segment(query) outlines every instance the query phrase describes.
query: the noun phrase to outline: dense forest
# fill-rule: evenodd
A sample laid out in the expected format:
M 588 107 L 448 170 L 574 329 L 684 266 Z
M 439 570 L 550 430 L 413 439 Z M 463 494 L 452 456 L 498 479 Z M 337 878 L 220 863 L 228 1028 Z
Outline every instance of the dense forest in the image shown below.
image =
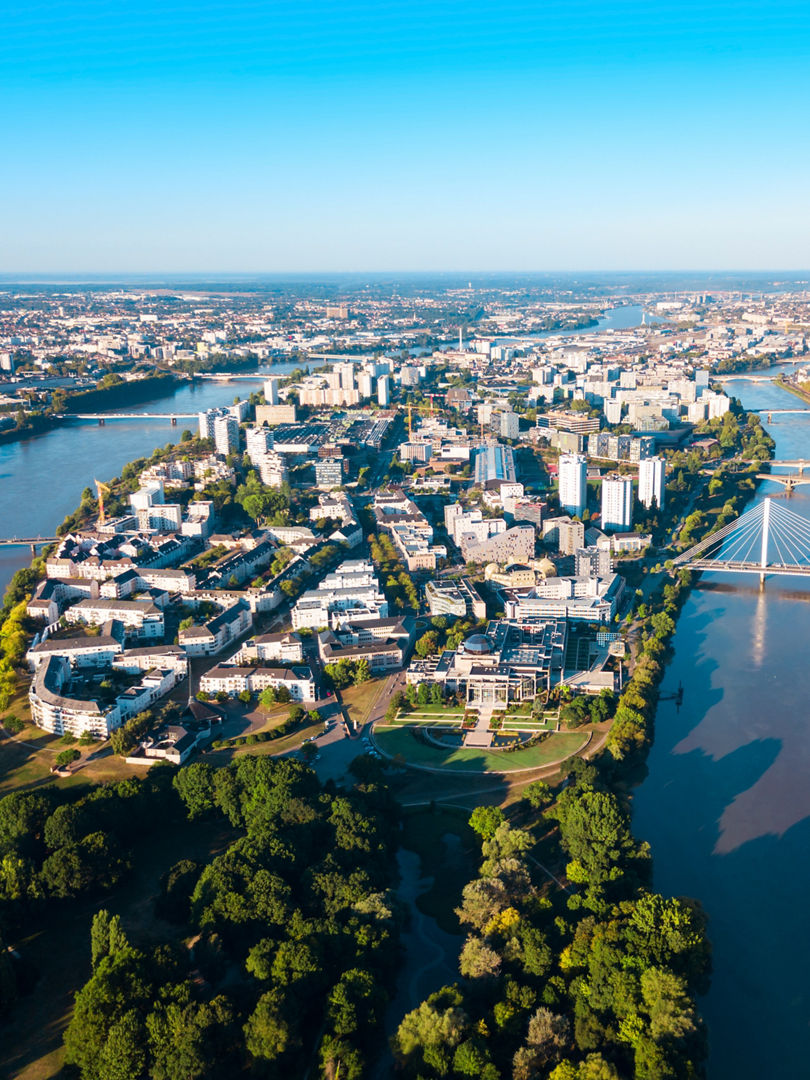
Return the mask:
M 136 835 L 169 829 L 178 815 L 228 826 L 234 834 L 226 849 L 202 866 L 182 857 L 164 876 L 154 915 L 167 930 L 163 945 L 130 940 L 118 917 L 103 908 L 96 914 L 86 948 L 93 972 L 78 993 L 65 1040 L 68 1074 L 87 1080 L 174 1080 L 226 1076 L 249 1066 L 256 1076 L 288 1076 L 361 1077 L 382 1045 L 380 1021 L 397 973 L 399 913 L 391 887 L 395 878 L 398 811 L 386 788 L 369 782 L 340 792 L 322 787 L 312 771 L 296 761 L 247 756 L 218 771 L 201 762 L 179 771 L 159 766 L 147 779 L 100 786 L 77 799 L 51 791 L 13 794 L 0 801 L 0 915 L 8 928 L 21 937 L 34 908 L 64 905 L 84 894 L 103 894 L 128 874 L 128 847 Z M 1 952 L 0 993 L 7 1007 L 17 994 L 18 974 L 6 952 Z
M 701 1075 L 705 1053 L 704 1034 L 692 997 L 707 984 L 709 957 L 702 912 L 692 901 L 665 898 L 649 891 L 650 853 L 631 834 L 627 805 L 606 786 L 597 768 L 577 759 L 567 784 L 554 805 L 519 829 L 510 825 L 497 808 L 478 808 L 470 822 L 483 838 L 480 876 L 465 886 L 457 914 L 468 933 L 460 956 L 460 981 L 431 995 L 402 1020 L 392 1044 L 404 1076 L 422 1079 L 475 1076 L 485 1080 L 686 1080 Z M 566 884 L 553 880 L 531 855 L 539 833 L 557 826 L 550 837 L 564 859 Z M 540 791 L 534 803 L 550 800 L 550 793 Z

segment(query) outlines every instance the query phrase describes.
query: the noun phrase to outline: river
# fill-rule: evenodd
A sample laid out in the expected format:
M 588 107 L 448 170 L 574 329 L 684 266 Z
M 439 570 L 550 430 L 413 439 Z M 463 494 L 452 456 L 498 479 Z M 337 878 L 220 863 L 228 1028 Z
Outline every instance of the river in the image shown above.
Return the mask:
M 177 441 L 185 427 L 197 431 L 197 419 L 181 420 L 174 427 L 169 420 L 117 420 L 101 426 L 96 421 L 72 421 L 28 439 L 0 445 L 0 537 L 53 535 L 53 530 L 77 507 L 82 492 L 96 478 L 103 481 L 116 476 L 127 462 L 150 454 L 156 447 Z M 195 413 L 207 408 L 230 403 L 237 394 L 242 398 L 259 387 L 266 377 L 287 373 L 302 365 L 294 361 L 278 363 L 259 369 L 254 379 L 239 378 L 227 383 L 205 379 L 183 384 L 170 394 L 139 404 L 133 411 Z M 625 305 L 611 308 L 596 327 L 561 332 L 563 337 L 640 325 L 643 311 L 639 305 Z M 32 555 L 27 547 L 0 547 L 0 596 L 16 570 L 28 565 Z
M 664 695 L 684 685 L 684 702 L 679 710 L 672 701 L 660 702 L 647 777 L 634 795 L 634 832 L 652 844 L 656 888 L 663 893 L 698 897 L 709 914 L 714 970 L 710 992 L 700 1003 L 710 1034 L 709 1080 L 761 1080 L 772 1077 L 805 1077 L 810 1071 L 810 994 L 807 977 L 810 946 L 804 902 L 810 890 L 810 718 L 810 663 L 806 652 L 810 627 L 810 580 L 770 577 L 761 592 L 757 576 L 705 575 L 684 605 L 673 640 L 674 653 L 661 688 Z M 777 459 L 810 458 L 810 416 L 776 416 L 768 427 L 775 441 Z M 802 407 L 796 397 L 774 386 L 736 380 L 724 388 L 750 409 Z M 799 487 L 786 505 L 810 519 L 810 488 Z M 784 493 L 779 484 L 761 482 L 755 500 Z
M 686 694 L 680 711 L 671 701 L 660 704 L 647 778 L 634 795 L 635 832 L 653 844 L 656 887 L 665 893 L 698 896 L 709 914 L 715 964 L 712 988 L 702 1005 L 711 1035 L 710 1080 L 739 1080 L 807 1076 L 810 1054 L 809 995 L 805 972 L 810 956 L 803 901 L 810 890 L 810 722 L 810 665 L 806 657 L 810 612 L 810 580 L 770 578 L 761 593 L 756 579 L 707 575 L 685 604 L 673 641 L 674 655 L 663 684 L 664 694 L 683 684 Z M 0 445 L 0 536 L 47 535 L 77 506 L 84 487 L 119 474 L 124 464 L 178 438 L 185 427 L 196 429 L 196 421 L 122 420 L 105 424 L 71 422 L 31 439 Z M 139 411 L 191 413 L 245 396 L 271 374 L 283 374 L 298 365 L 289 362 L 262 369 L 253 380 L 199 381 L 139 407 Z M 770 426 L 779 459 L 810 458 L 810 417 L 778 416 Z M 735 380 L 726 389 L 750 408 L 797 407 L 798 399 L 774 386 Z M 31 559 L 27 548 L 0 548 L 0 586 Z M 642 308 L 630 305 L 612 310 L 600 323 L 600 330 L 638 326 Z M 810 489 L 799 487 L 790 507 L 810 519 Z M 782 494 L 781 486 L 762 482 L 757 497 Z M 594 333 L 594 328 L 564 334 Z
M 170 420 L 114 420 L 102 426 L 96 422 L 72 420 L 32 438 L 0 444 L 0 537 L 49 535 L 79 503 L 83 488 L 93 485 L 94 478 L 105 481 L 119 474 L 126 462 L 150 455 L 155 448 L 178 441 L 185 428 L 198 432 L 197 416 L 171 424 Z M 139 404 L 131 411 L 193 413 L 219 405 L 230 404 L 237 395 L 243 398 L 259 388 L 267 377 L 287 373 L 302 365 L 297 362 L 285 362 L 259 369 L 255 376 L 225 382 L 206 379 L 180 385 L 170 394 Z M 15 571 L 29 564 L 32 555 L 27 547 L 0 547 L 0 595 Z

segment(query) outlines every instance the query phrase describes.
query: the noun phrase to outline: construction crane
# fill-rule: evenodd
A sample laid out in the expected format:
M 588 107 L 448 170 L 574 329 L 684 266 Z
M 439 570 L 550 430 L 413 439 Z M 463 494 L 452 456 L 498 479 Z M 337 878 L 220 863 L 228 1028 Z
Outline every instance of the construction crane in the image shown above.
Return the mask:
M 98 525 L 104 525 L 106 521 L 104 502 L 104 493 L 111 494 L 111 486 L 94 479 L 97 491 L 98 503 L 99 510 L 98 517 Z
M 412 436 L 412 411 L 427 412 L 432 416 L 436 408 L 434 398 L 441 395 L 429 394 L 423 395 L 431 399 L 430 405 L 408 404 L 406 406 L 407 412 L 408 432 L 409 442 Z

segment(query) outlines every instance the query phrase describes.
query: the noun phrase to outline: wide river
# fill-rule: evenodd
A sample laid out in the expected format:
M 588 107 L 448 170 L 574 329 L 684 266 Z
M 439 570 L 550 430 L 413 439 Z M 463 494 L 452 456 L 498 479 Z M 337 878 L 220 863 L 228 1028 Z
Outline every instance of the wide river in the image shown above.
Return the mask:
M 757 1080 L 810 1075 L 810 995 L 806 971 L 810 966 L 810 944 L 804 902 L 810 890 L 810 579 L 769 579 L 761 593 L 756 578 L 707 575 L 685 604 L 674 639 L 674 655 L 663 684 L 664 694 L 683 684 L 686 695 L 679 711 L 672 702 L 660 703 L 648 777 L 634 795 L 635 830 L 653 845 L 656 887 L 667 893 L 699 897 L 709 915 L 715 962 L 712 988 L 701 1005 L 711 1033 L 710 1080 Z M 196 430 L 196 420 L 116 420 L 100 426 L 93 422 L 72 422 L 30 440 L 0 445 L 0 537 L 48 535 L 78 503 L 83 488 L 118 474 L 126 463 L 178 438 L 185 426 Z M 203 381 L 181 387 L 173 394 L 138 406 L 138 411 L 192 413 L 248 395 L 268 374 L 281 374 L 297 366 L 291 363 L 264 368 L 253 380 Z M 780 459 L 810 458 L 810 416 L 777 416 L 770 426 Z M 796 407 L 799 400 L 774 386 L 738 380 L 727 387 L 747 408 Z M 27 548 L 0 548 L 0 588 L 31 558 Z M 614 309 L 600 324 L 600 329 L 625 329 L 641 322 L 640 307 Z M 787 506 L 810 519 L 810 488 L 799 487 Z M 756 498 L 782 494 L 782 488 L 764 481 Z
M 70 421 L 36 437 L 0 445 L 0 538 L 50 536 L 58 524 L 78 506 L 83 488 L 93 485 L 94 478 L 104 481 L 118 475 L 127 462 L 151 454 L 155 448 L 178 440 L 185 428 L 198 432 L 197 415 L 192 419 L 181 419 L 175 427 L 166 419 L 110 420 L 103 426 L 94 421 Z M 260 388 L 268 375 L 283 375 L 301 365 L 293 361 L 267 366 L 250 378 L 240 377 L 228 382 L 205 379 L 180 384 L 172 394 L 140 403 L 129 412 L 195 414 L 204 409 L 231 403 L 236 396 L 243 398 Z M 16 570 L 29 564 L 31 557 L 28 547 L 0 547 L 0 595 Z
M 174 427 L 169 420 L 114 420 L 100 426 L 96 421 L 72 421 L 33 438 L 0 445 L 0 538 L 48 536 L 78 506 L 83 488 L 93 485 L 94 478 L 104 481 L 116 476 L 127 462 L 148 455 L 158 446 L 177 441 L 185 427 L 198 431 L 197 418 L 180 420 Z M 203 380 L 182 384 L 171 394 L 138 404 L 131 411 L 123 408 L 118 412 L 195 413 L 208 408 L 233 402 L 234 396 L 246 397 L 251 391 L 258 390 L 267 376 L 285 374 L 302 365 L 298 362 L 281 362 L 261 369 L 251 378 L 239 377 L 230 382 Z M 562 332 L 561 337 L 568 337 L 598 330 L 619 330 L 641 324 L 643 309 L 637 305 L 623 305 L 608 311 L 595 328 Z M 0 546 L 0 598 L 14 572 L 30 563 L 29 548 Z M 550 337 L 548 331 L 532 337 Z
M 710 1033 L 709 1080 L 761 1080 L 810 1076 L 810 942 L 805 905 L 810 885 L 810 578 L 768 578 L 761 592 L 757 576 L 710 574 L 693 590 L 682 611 L 673 641 L 674 653 L 662 686 L 663 694 L 684 686 L 683 706 L 665 700 L 659 706 L 647 777 L 634 796 L 634 831 L 652 844 L 656 887 L 663 893 L 699 897 L 709 915 L 714 971 L 710 992 L 700 1005 Z M 768 427 L 775 440 L 777 459 L 810 459 L 810 414 L 803 416 L 774 416 Z M 725 388 L 749 409 L 802 407 L 799 399 L 775 386 L 735 380 Z M 784 505 L 810 519 L 810 488 L 800 487 Z M 784 494 L 779 484 L 761 482 L 755 500 Z

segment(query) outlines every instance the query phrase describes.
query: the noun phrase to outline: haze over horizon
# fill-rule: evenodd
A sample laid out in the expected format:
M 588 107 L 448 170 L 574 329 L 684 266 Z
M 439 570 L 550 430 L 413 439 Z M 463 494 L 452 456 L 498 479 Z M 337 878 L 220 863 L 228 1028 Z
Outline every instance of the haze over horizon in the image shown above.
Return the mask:
M 7 274 L 326 274 L 340 271 L 391 273 L 560 272 L 673 270 L 802 272 L 810 239 L 806 192 L 810 151 L 801 136 L 809 87 L 810 8 L 793 0 L 642 5 L 638 0 L 537 4 L 507 0 L 497 7 L 458 0 L 291 4 L 148 2 L 126 9 L 105 0 L 85 0 L 69 6 L 48 1 L 6 11 L 0 52 L 3 125 L 11 161 L 4 177 L 0 270 Z

